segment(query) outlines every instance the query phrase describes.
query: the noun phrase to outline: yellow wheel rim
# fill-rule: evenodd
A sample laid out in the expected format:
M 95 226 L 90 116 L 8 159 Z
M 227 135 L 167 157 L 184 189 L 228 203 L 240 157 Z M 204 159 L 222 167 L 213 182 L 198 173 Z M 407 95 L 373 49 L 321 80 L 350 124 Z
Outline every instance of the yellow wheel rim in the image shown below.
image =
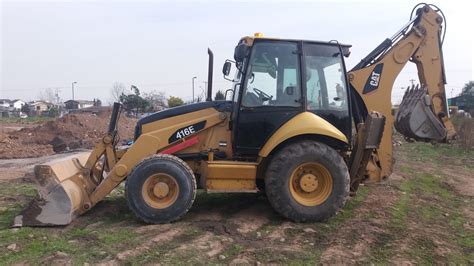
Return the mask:
M 179 188 L 175 178 L 167 174 L 160 173 L 151 176 L 146 179 L 142 188 L 142 194 L 143 198 L 148 205 L 153 208 L 158 209 L 163 209 L 168 207 L 172 205 L 176 200 L 178 196 L 179 192 Z
M 296 167 L 289 180 L 289 186 L 292 197 L 300 204 L 306 206 L 316 206 L 325 202 L 331 194 L 333 186 L 333 181 L 330 173 L 327 168 L 318 163 L 310 162 L 308 163 L 304 163 Z

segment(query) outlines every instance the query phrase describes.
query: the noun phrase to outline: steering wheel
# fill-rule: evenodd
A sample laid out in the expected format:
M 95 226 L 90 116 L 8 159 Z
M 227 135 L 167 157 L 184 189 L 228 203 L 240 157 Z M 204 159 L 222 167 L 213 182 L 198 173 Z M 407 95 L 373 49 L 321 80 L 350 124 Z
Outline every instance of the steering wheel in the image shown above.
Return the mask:
M 268 101 L 272 99 L 274 97 L 272 96 L 271 96 L 264 92 L 259 89 L 255 88 L 253 88 L 254 91 L 258 96 L 261 101 Z

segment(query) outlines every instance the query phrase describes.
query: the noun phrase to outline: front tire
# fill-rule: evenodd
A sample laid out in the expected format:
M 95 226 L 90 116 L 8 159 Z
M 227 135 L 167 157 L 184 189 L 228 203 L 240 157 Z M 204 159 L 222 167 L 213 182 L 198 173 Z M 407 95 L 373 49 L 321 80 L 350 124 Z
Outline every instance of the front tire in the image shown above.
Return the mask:
M 137 217 L 147 223 L 167 223 L 177 220 L 187 213 L 194 201 L 196 196 L 196 181 L 193 172 L 185 162 L 175 156 L 162 154 L 157 154 L 141 161 L 138 165 L 137 164 L 126 179 L 125 193 L 127 204 Z
M 350 178 L 346 164 L 340 155 L 332 148 L 324 144 L 313 141 L 299 141 L 285 147 L 276 154 L 266 170 L 265 184 L 267 196 L 273 208 L 283 216 L 296 222 L 300 222 L 323 221 L 336 214 L 344 205 L 349 195 Z

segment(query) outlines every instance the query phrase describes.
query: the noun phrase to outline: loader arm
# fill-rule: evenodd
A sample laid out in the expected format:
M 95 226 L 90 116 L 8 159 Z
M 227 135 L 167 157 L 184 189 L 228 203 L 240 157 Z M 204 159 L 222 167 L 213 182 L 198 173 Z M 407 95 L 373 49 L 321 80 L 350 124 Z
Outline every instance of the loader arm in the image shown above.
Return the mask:
M 428 141 L 447 141 L 454 137 L 455 131 L 449 119 L 445 90 L 446 82 L 443 61 L 441 35 L 443 19 L 438 12 L 429 5 L 424 5 L 417 9 L 415 17 L 389 40 L 388 38 L 351 70 L 348 75 L 354 93 L 358 94 L 357 98 L 362 100 L 362 108 L 366 115 L 372 112 L 382 113 L 386 119 L 382 137 L 379 148 L 373 152 L 366 168 L 366 173 L 374 182 L 391 175 L 393 162 L 392 149 L 392 128 L 394 124 L 391 99 L 393 85 L 395 80 L 408 61 L 415 63 L 418 71 L 418 75 L 421 87 L 413 87 L 407 91 L 401 105 L 395 126 L 405 137 Z

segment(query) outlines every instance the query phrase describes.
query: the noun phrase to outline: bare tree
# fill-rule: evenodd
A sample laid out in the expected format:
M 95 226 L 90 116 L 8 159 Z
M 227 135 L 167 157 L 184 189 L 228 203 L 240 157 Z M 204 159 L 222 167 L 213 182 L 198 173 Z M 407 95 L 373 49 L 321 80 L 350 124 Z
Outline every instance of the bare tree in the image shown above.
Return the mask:
M 38 96 L 37 96 L 39 100 L 45 101 L 50 103 L 54 103 L 56 98 L 54 93 L 52 89 L 50 88 L 45 88 L 47 89 L 42 89 L 38 94 Z
M 203 90 L 200 86 L 201 90 L 201 93 L 197 95 L 196 100 L 195 98 L 195 102 L 201 102 L 205 101 L 206 97 L 206 92 L 205 94 L 204 88 Z
M 111 93 L 112 99 L 113 101 L 118 102 L 120 101 L 120 96 L 124 93 L 125 89 L 125 85 L 124 84 L 119 82 L 115 82 L 112 87 L 111 89 Z
M 166 97 L 165 92 L 153 90 L 154 91 L 143 93 L 143 98 L 150 103 L 150 108 L 151 106 L 152 111 L 159 111 L 167 107 L 167 101 Z

